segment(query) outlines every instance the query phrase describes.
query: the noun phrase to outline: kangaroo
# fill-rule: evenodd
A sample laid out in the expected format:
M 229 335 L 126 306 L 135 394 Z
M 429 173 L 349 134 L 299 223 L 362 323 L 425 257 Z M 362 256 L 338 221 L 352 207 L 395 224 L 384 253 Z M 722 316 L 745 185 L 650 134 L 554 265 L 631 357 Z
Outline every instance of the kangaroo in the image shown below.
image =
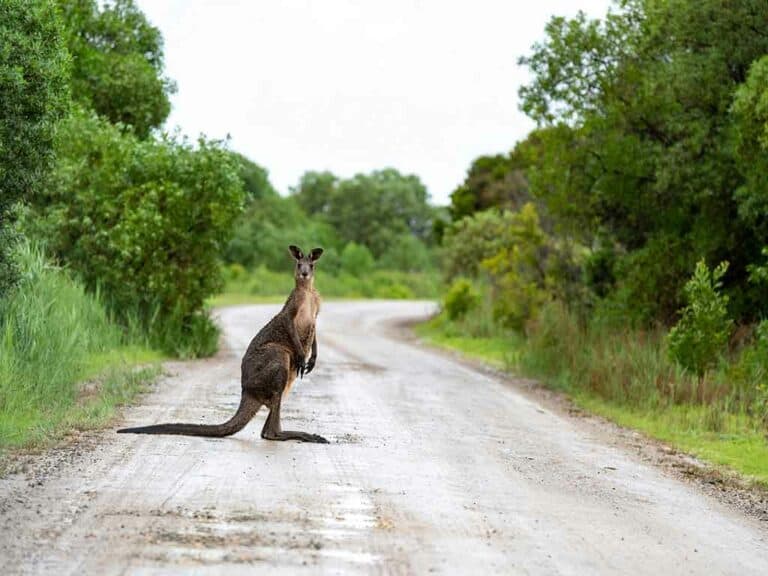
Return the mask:
M 280 410 L 282 399 L 289 391 L 296 377 L 302 377 L 312 371 L 317 360 L 316 319 L 319 311 L 320 297 L 314 286 L 314 267 L 323 252 L 322 248 L 314 248 L 306 257 L 298 247 L 291 245 L 288 249 L 295 260 L 295 286 L 280 312 L 265 325 L 251 341 L 241 362 L 241 400 L 237 412 L 225 423 L 214 425 L 172 423 L 122 429 L 117 433 L 168 434 L 215 437 L 224 437 L 242 430 L 262 406 L 268 406 L 269 413 L 261 433 L 262 439 L 283 441 L 290 440 L 318 443 L 329 443 L 326 439 L 318 435 L 297 431 L 285 431 L 281 429 Z

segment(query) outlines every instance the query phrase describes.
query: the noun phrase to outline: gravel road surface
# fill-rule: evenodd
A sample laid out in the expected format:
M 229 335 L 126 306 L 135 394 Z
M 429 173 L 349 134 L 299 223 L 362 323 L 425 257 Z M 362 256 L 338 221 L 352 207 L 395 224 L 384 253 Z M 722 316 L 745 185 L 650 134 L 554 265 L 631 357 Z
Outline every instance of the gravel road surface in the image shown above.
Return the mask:
M 536 403 L 513 386 L 398 337 L 393 323 L 425 316 L 434 309 L 430 303 L 362 301 L 324 304 L 318 324 L 319 361 L 313 374 L 297 382 L 283 405 L 283 427 L 321 434 L 332 442 L 327 445 L 268 442 L 259 437 L 266 410 L 238 435 L 223 439 L 115 434 L 113 429 L 97 433 L 29 468 L 0 479 L 0 573 L 5 574 L 429 574 L 699 574 L 768 575 L 768 533 L 764 527 L 585 429 L 574 420 Z M 168 363 L 166 377 L 134 407 L 125 410 L 122 426 L 173 421 L 216 423 L 228 419 L 239 403 L 239 359 L 252 336 L 280 307 L 267 305 L 224 308 L 219 313 L 227 342 L 217 358 L 201 361 Z

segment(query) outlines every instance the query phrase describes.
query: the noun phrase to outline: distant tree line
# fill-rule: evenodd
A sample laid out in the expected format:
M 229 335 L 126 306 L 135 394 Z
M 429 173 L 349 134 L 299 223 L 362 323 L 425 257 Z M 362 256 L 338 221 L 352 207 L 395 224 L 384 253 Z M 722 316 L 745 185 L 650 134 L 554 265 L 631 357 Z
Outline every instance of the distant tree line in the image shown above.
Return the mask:
M 428 202 L 428 191 L 416 176 L 404 175 L 393 169 L 385 169 L 343 180 L 328 172 L 306 172 L 288 197 L 281 197 L 266 180 L 260 180 L 251 192 L 246 182 L 246 209 L 236 225 L 234 236 L 225 253 L 226 260 L 250 268 L 261 266 L 280 271 L 290 265 L 285 248 L 290 243 L 318 243 L 324 246 L 323 271 L 337 273 L 343 267 L 349 271 L 362 271 L 376 266 L 399 271 L 423 271 L 434 267 L 434 259 L 431 253 L 433 242 L 432 226 L 438 212 Z M 249 161 L 243 160 L 243 171 L 256 172 L 259 168 Z

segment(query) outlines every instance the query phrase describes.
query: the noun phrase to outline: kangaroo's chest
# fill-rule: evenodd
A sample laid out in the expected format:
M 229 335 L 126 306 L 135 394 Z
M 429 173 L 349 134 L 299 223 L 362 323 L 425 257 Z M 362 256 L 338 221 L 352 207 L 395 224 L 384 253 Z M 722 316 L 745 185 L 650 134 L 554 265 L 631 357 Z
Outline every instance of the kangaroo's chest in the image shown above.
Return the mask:
M 305 298 L 299 305 L 294 321 L 297 332 L 305 347 L 310 345 L 314 336 L 315 324 L 319 308 L 318 304 L 314 298 Z

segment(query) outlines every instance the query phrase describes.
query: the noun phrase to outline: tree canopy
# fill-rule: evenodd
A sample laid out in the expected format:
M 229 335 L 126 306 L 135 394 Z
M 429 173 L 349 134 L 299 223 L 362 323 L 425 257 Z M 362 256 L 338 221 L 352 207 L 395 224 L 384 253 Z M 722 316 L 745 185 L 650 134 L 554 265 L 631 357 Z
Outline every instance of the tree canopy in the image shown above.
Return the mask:
M 68 75 L 69 60 L 62 38 L 62 31 L 54 3 L 49 1 L 1 0 L 0 5 L 0 296 L 13 284 L 16 275 L 10 251 L 15 204 L 41 187 L 53 162 L 53 140 L 56 123 L 65 113 L 69 104 Z
M 520 91 L 522 107 L 539 125 L 541 143 L 527 172 L 532 193 L 563 228 L 589 245 L 599 236 L 617 249 L 616 281 L 629 302 L 646 317 L 670 319 L 681 304 L 682 287 L 701 257 L 713 265 L 725 259 L 732 262 L 723 284 L 731 293 L 731 305 L 743 315 L 768 311 L 765 301 L 757 301 L 746 280 L 748 266 L 767 242 L 766 230 L 757 223 L 765 172 L 758 167 L 766 154 L 759 141 L 760 95 L 765 90 L 765 71 L 756 61 L 768 52 L 768 4 L 759 0 L 738 0 L 726 3 L 719 0 L 621 0 L 603 21 L 589 20 L 582 13 L 573 19 L 555 18 L 546 27 L 546 36 L 522 62 L 530 67 L 534 79 Z
M 66 44 L 73 61 L 71 80 L 73 98 L 79 103 L 94 110 L 114 123 L 121 123 L 132 128 L 139 137 L 146 138 L 152 129 L 161 126 L 170 113 L 169 95 L 175 91 L 175 84 L 163 75 L 163 40 L 160 31 L 150 24 L 133 0 L 112 0 L 101 4 L 93 0 L 58 0 L 65 27 Z

